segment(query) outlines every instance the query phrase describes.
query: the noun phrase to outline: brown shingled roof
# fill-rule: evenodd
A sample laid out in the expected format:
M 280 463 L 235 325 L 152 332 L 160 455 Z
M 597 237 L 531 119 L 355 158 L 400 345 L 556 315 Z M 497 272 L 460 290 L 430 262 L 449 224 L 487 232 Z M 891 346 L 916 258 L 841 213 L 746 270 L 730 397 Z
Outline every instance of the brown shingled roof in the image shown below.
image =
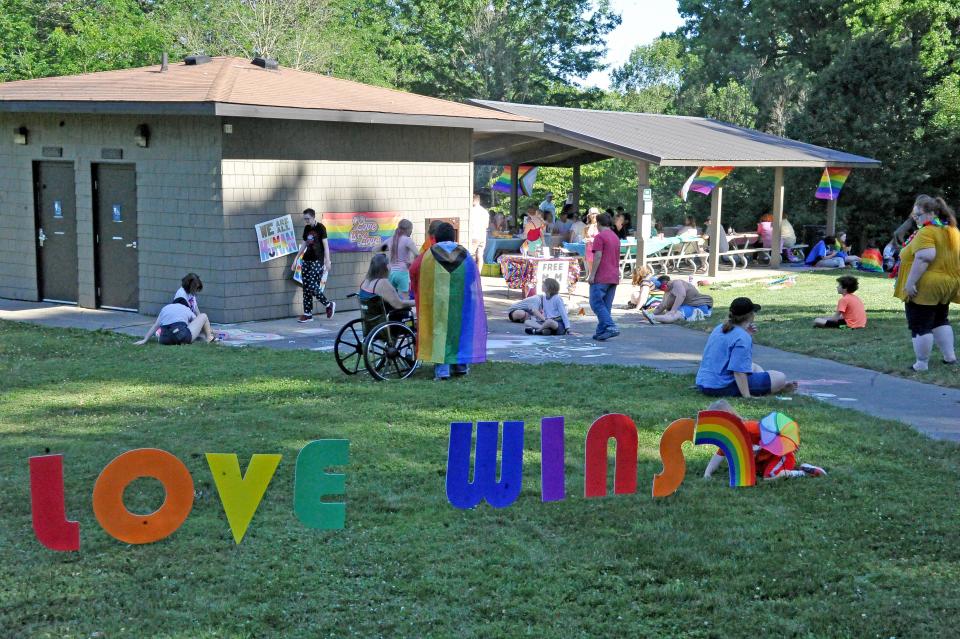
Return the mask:
M 513 124 L 526 128 L 540 123 L 527 117 L 292 69 L 266 70 L 244 59 L 218 56 L 208 63 L 199 65 L 171 64 L 166 72 L 161 73 L 159 65 L 140 68 L 0 83 L 0 110 L 28 111 L 42 102 L 50 111 L 59 104 L 66 113 L 74 107 L 81 111 L 89 110 L 81 105 L 112 104 L 115 112 L 131 112 L 131 105 L 218 105 L 208 112 L 212 115 L 244 115 L 252 117 L 298 117 L 294 111 L 277 116 L 278 110 L 294 109 L 343 114 L 382 114 L 400 116 L 439 118 L 448 125 L 457 126 L 456 119 L 489 124 L 493 126 Z M 304 119 L 335 119 L 353 121 L 384 121 L 376 118 L 338 117 L 312 117 L 304 111 Z M 234 105 L 234 110 L 220 105 Z

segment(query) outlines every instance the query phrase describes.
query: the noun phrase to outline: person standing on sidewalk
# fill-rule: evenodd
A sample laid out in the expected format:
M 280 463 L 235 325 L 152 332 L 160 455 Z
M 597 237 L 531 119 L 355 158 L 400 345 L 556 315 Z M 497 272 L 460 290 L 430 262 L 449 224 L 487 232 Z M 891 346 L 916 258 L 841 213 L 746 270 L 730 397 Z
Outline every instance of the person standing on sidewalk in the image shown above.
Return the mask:
M 335 311 L 335 303 L 327 299 L 323 292 L 323 287 L 329 274 L 331 266 L 330 255 L 327 233 L 325 226 L 316 220 L 316 212 L 309 208 L 303 211 L 304 230 L 302 235 L 304 243 L 290 269 L 295 271 L 297 259 L 302 259 L 303 305 L 303 313 L 298 319 L 298 323 L 303 323 L 313 321 L 313 298 L 316 297 L 325 308 L 327 318 L 332 318 Z
M 611 229 L 612 221 L 610 214 L 602 213 L 595 218 L 600 232 L 594 237 L 590 249 L 593 255 L 588 279 L 589 285 L 589 299 L 590 305 L 598 320 L 598 325 L 593 339 L 603 341 L 620 334 L 618 327 L 613 321 L 611 311 L 617 286 L 620 279 L 619 259 L 620 255 L 620 240 Z

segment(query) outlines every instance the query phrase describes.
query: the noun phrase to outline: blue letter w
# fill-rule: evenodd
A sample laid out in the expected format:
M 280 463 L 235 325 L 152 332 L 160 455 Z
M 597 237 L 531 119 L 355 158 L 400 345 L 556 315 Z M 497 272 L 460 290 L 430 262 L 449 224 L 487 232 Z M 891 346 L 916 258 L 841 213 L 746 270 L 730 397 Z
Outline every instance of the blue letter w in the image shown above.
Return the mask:
M 524 422 L 504 422 L 500 482 L 496 480 L 499 423 L 495 422 L 478 422 L 474 481 L 469 483 L 470 461 L 473 427 L 473 423 L 451 423 L 446 486 L 448 499 L 454 507 L 464 509 L 475 508 L 483 498 L 494 508 L 505 508 L 515 501 L 521 491 Z

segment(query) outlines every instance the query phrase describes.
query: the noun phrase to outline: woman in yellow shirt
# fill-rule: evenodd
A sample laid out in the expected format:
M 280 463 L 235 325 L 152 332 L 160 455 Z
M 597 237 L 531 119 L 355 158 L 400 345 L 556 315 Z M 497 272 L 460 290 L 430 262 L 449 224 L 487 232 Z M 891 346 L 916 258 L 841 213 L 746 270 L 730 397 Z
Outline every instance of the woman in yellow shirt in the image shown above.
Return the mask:
M 956 364 L 953 330 L 949 323 L 949 306 L 951 302 L 960 303 L 960 233 L 955 215 L 943 199 L 922 195 L 916 199 L 911 216 L 919 230 L 908 240 L 900 254 L 901 260 L 894 295 L 905 302 L 906 319 L 911 332 L 916 361 L 911 368 L 915 371 L 926 371 L 934 342 L 940 350 L 945 364 Z

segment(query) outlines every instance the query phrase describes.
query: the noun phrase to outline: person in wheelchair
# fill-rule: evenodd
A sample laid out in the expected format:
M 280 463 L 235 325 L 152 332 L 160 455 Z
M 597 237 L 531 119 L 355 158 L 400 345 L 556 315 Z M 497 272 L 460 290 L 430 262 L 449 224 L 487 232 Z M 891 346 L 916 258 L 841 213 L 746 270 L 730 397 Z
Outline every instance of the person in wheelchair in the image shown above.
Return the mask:
M 387 316 L 383 321 L 406 321 L 412 317 L 411 309 L 415 306 L 415 300 L 402 300 L 396 289 L 389 281 L 389 260 L 386 254 L 378 253 L 372 257 L 366 277 L 361 284 L 358 293 L 358 297 L 361 303 L 368 306 L 375 306 L 377 298 L 383 303 L 383 308 Z

